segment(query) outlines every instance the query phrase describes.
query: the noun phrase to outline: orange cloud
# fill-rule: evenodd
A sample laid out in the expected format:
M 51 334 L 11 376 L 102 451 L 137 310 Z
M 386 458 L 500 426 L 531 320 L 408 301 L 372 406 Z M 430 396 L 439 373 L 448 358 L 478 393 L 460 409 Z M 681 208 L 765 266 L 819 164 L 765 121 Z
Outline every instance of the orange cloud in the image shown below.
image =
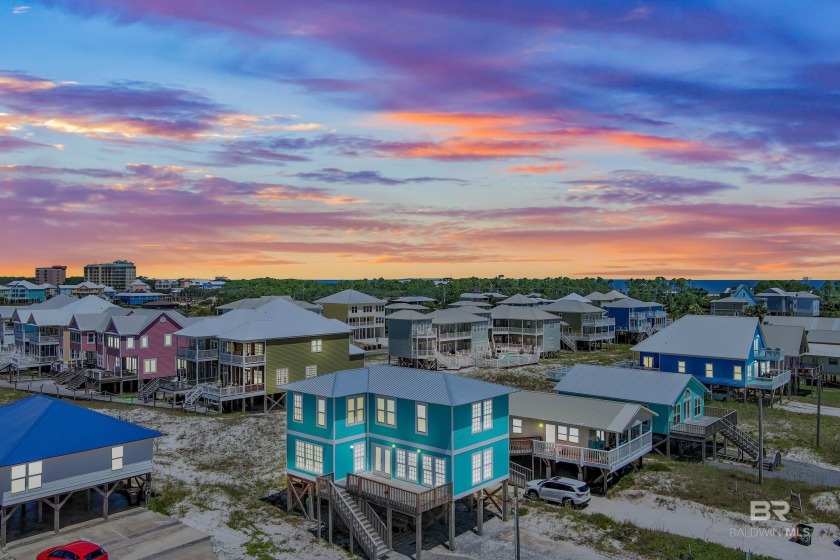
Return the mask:
M 536 174 L 563 173 L 569 168 L 565 163 L 553 163 L 555 164 L 535 165 L 527 165 L 510 166 L 508 170 L 515 173 Z

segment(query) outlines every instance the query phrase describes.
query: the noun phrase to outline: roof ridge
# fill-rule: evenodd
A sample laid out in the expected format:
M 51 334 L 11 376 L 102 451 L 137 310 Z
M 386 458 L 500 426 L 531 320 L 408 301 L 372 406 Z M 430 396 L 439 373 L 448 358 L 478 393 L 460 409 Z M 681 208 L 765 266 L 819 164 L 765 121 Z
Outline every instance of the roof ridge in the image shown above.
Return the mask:
M 46 400 L 46 406 L 33 418 L 26 430 L 20 432 L 13 448 L 0 458 L 0 464 L 2 464 L 7 457 L 15 451 L 20 442 L 25 440 L 27 435 L 34 429 L 40 420 L 50 407 L 57 401 L 50 397 L 43 395 L 35 394 L 28 398 L 20 400 L 12 404 L 23 403 L 31 399 L 36 399 L 40 402 L 42 400 Z

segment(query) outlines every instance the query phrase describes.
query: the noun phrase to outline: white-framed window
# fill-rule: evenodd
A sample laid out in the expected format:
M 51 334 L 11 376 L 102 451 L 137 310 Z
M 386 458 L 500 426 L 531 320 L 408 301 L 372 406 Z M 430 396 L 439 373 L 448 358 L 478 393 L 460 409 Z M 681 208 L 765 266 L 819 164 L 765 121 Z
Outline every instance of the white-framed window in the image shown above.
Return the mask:
M 354 472 L 361 472 L 365 471 L 365 442 L 360 442 L 353 445 L 353 450 L 354 468 Z
M 164 334 L 164 347 L 168 347 L 172 346 L 172 334 Z
M 418 481 L 418 453 L 408 452 L 407 455 L 407 478 L 409 481 L 416 482 Z
M 418 402 L 416 405 L 416 432 L 419 434 L 428 434 L 427 417 L 427 404 Z
M 90 344 L 94 344 L 95 342 L 95 334 L 94 332 L 91 332 L 87 333 L 87 343 Z
M 367 305 L 369 306 L 363 306 L 363 312 L 366 313 L 371 313 L 373 310 L 373 306 Z
M 278 386 L 287 384 L 289 381 L 289 368 L 276 368 L 276 382 Z
M 135 341 L 134 337 L 126 337 L 126 349 L 134 349 L 135 347 Z
M 396 400 L 383 397 L 377 397 L 376 401 L 377 405 L 377 412 L 376 423 L 393 427 L 396 425 Z
M 737 381 L 741 381 L 743 379 L 742 370 L 742 366 L 738 365 L 734 365 L 736 366 L 733 366 L 733 379 Z
M 358 306 L 351 306 L 350 311 L 350 313 L 354 314 L 358 313 Z
M 493 421 L 492 400 L 484 400 L 483 403 L 483 430 L 491 430 L 493 426 Z
M 119 470 L 123 469 L 124 447 L 122 446 L 117 446 L 112 448 L 112 470 Z
M 678 373 L 686 373 L 686 362 L 684 361 L 678 361 Z
M 433 457 L 428 455 L 422 455 L 422 484 L 428 486 L 433 486 Z
M 694 416 L 697 417 L 701 415 L 701 398 L 699 397 L 695 397 L 694 400 Z
M 303 422 L 303 417 L 302 394 L 295 393 L 293 396 L 293 420 L 297 422 Z
M 488 480 L 492 479 L 493 475 L 493 448 L 483 449 L 483 479 Z
M 473 434 L 477 433 L 481 431 L 481 402 L 472 403 L 472 414 L 471 431 Z
M 522 419 L 514 418 L 512 420 L 512 432 L 515 434 L 521 434 L 522 432 Z
M 305 378 L 308 379 L 317 376 L 317 365 L 309 365 L 305 367 Z
M 479 484 L 482 480 L 482 452 L 477 452 L 472 454 L 471 460 L 472 482 L 473 485 Z
M 295 463 L 298 469 L 317 474 L 323 474 L 323 447 L 305 441 L 297 440 L 295 448 Z
M 120 341 L 119 337 L 109 335 L 107 338 L 107 346 L 110 348 L 120 348 Z
M 326 427 L 326 399 L 322 397 L 317 397 L 317 404 L 316 425 L 320 427 Z
M 654 366 L 654 360 L 653 356 L 644 356 L 643 359 L 643 367 L 648 368 L 653 368 Z
M 493 425 L 492 406 L 492 400 L 485 400 L 478 402 L 472 403 L 472 420 L 471 425 L 472 433 L 477 433 L 483 431 L 492 429 Z
M 445 460 L 441 458 L 435 458 L 435 474 L 434 485 L 439 486 L 445 484 L 446 480 L 446 475 Z
M 364 396 L 359 395 L 357 396 L 353 396 L 347 397 L 347 425 L 354 425 L 364 423 Z
M 42 461 L 29 462 L 31 463 L 13 466 L 11 470 L 11 493 L 16 493 L 28 490 L 37 489 L 41 487 L 42 483 Z
M 705 376 L 708 378 L 712 378 L 714 374 L 713 371 L 713 364 L 711 363 L 706 363 L 705 366 Z
M 677 424 L 681 423 L 681 406 L 674 406 L 672 410 L 672 423 Z
M 153 358 L 149 359 L 143 359 L 144 367 L 144 373 L 148 374 L 157 372 L 157 358 Z
M 140 338 L 140 348 L 144 349 L 148 348 L 148 337 L 149 336 L 145 335 Z
M 403 449 L 397 449 L 395 453 L 396 461 L 396 468 L 395 475 L 397 478 L 404 479 L 406 478 L 406 451 Z
M 311 352 L 315 353 L 319 353 L 323 351 L 323 340 L 321 339 L 315 339 L 311 340 Z
M 601 441 L 606 441 L 605 435 L 605 431 L 603 430 L 595 430 L 595 434 L 596 440 Z

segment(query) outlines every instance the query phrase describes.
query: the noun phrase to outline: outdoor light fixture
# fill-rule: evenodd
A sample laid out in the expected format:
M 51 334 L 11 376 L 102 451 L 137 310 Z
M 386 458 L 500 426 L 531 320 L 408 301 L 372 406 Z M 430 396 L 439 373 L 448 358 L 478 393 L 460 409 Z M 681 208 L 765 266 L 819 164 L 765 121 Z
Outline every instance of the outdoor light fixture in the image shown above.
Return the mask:
M 543 427 L 543 423 L 539 423 L 539 427 L 541 428 Z

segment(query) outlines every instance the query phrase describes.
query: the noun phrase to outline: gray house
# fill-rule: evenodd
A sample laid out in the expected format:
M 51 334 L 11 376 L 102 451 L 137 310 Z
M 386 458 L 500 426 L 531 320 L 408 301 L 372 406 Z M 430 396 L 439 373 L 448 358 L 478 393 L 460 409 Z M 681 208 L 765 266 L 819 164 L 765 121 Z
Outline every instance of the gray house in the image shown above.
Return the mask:
M 0 444 L 0 546 L 6 544 L 6 526 L 24 503 L 37 503 L 40 511 L 45 503 L 53 512 L 55 533 L 60 529 L 60 510 L 74 493 L 95 491 L 103 497 L 103 518 L 108 518 L 108 500 L 121 481 L 138 492 L 150 491 L 154 441 L 161 433 L 90 410 L 42 395 L 36 395 L 0 408 L 0 424 L 7 428 Z

